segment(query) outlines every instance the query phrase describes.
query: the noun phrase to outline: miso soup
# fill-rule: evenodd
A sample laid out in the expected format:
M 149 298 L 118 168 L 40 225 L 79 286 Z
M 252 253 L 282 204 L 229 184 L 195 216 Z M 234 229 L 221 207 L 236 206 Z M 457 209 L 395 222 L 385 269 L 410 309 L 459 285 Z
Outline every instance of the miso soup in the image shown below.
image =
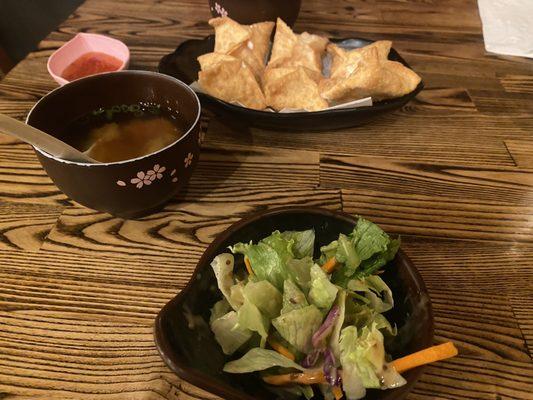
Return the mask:
M 81 151 L 85 152 L 92 158 L 101 162 L 113 162 L 126 160 L 144 156 L 164 148 L 183 136 L 186 131 L 186 123 L 177 112 L 152 103 L 138 103 L 140 104 L 115 106 L 107 109 L 99 109 L 72 122 L 61 136 L 64 141 Z

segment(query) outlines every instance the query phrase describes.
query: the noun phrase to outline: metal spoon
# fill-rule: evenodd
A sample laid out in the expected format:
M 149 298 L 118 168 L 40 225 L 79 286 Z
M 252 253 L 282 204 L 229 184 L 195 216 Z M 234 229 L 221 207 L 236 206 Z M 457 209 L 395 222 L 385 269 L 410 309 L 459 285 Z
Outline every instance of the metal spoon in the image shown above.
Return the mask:
M 85 163 L 99 163 L 99 161 L 95 160 L 84 153 L 78 150 L 57 138 L 46 133 L 38 129 L 0 113 L 0 132 L 13 136 L 50 154 L 56 157 L 66 160 Z

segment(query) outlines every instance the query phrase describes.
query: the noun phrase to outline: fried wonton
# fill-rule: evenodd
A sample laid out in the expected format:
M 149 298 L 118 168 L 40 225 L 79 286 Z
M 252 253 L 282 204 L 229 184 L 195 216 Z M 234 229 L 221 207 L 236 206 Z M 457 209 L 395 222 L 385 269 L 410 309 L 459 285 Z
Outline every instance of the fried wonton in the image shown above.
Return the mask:
M 237 58 L 229 55 L 217 53 L 210 53 L 197 57 L 201 67 L 198 78 L 198 82 L 202 89 L 211 95 L 219 99 L 232 103 L 237 103 L 248 108 L 260 110 L 266 108 L 265 98 L 258 82 L 248 64 Z
M 309 74 L 303 66 L 295 67 L 267 68 L 263 77 L 263 87 L 267 105 L 278 111 L 285 109 L 303 109 L 309 111 L 317 111 L 328 107 L 328 103 L 320 95 L 317 83 Z
M 328 42 L 327 38 L 305 32 L 301 34 L 296 34 L 286 25 L 284 21 L 278 18 L 276 28 L 272 52 L 268 66 L 272 68 L 285 67 L 296 67 L 300 66 L 309 70 L 317 78 L 321 77 L 322 69 L 322 57 Z
M 215 43 L 214 52 L 224 54 L 228 54 L 245 42 L 250 39 L 251 35 L 248 27 L 240 24 L 228 17 L 222 17 L 220 18 L 214 18 L 209 20 L 208 22 L 215 30 Z
M 334 77 L 322 80 L 319 85 L 321 96 L 331 102 L 344 102 L 367 97 L 372 97 L 375 101 L 399 97 L 411 92 L 416 88 L 421 79 L 416 73 L 398 62 L 383 59 L 383 54 L 378 47 L 374 46 L 362 51 L 358 50 L 346 51 L 337 47 L 339 51 L 347 53 L 344 60 L 351 60 L 339 66 Z M 349 54 L 356 51 L 358 55 Z M 355 64 L 348 64 L 355 61 Z
M 245 61 L 250 67 L 259 81 L 264 68 L 270 45 L 270 37 L 274 26 L 274 22 L 263 22 L 250 25 L 242 25 L 227 17 L 210 19 L 209 24 L 215 28 L 215 52 L 230 55 Z
M 382 41 L 377 41 L 364 47 L 347 51 L 334 44 L 329 44 L 327 47 L 327 52 L 332 56 L 332 62 L 330 72 L 330 77 L 333 78 L 341 76 L 346 77 L 354 71 L 358 63 L 362 58 L 367 57 L 370 51 L 375 48 L 378 52 L 379 60 L 386 61 L 392 45 L 392 41 Z

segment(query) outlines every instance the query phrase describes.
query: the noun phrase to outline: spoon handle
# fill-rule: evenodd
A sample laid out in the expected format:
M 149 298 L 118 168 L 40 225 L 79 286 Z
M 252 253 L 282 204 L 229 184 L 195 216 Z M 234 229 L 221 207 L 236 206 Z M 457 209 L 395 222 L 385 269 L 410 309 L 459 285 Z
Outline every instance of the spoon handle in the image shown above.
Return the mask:
M 42 131 L 8 116 L 0 114 L 0 132 L 13 136 L 56 157 L 67 160 L 86 163 L 97 163 L 97 161 L 57 138 Z

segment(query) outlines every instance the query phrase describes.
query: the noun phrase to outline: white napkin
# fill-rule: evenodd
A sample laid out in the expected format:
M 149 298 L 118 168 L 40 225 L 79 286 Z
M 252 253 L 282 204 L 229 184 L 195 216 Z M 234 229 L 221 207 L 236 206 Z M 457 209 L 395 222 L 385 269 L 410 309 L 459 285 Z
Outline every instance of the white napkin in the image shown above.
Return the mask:
M 495 53 L 533 58 L 533 0 L 478 0 L 478 5 L 483 27 L 483 32 L 486 51 Z

